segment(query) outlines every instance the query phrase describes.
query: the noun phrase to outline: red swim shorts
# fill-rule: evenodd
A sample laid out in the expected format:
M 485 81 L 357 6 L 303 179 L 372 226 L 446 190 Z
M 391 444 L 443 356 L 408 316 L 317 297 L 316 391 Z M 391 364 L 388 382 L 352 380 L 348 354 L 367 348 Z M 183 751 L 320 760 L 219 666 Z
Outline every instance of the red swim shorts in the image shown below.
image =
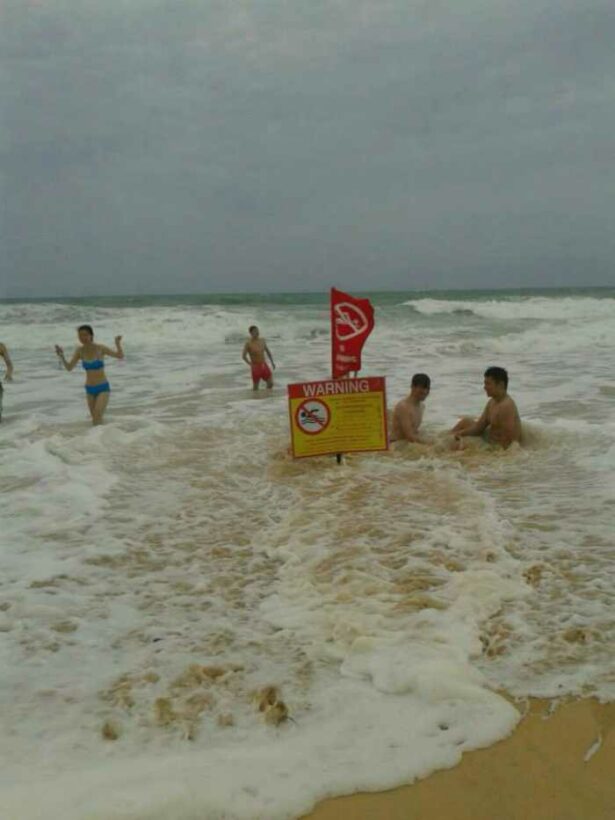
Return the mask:
M 272 378 L 272 372 L 268 365 L 264 362 L 260 363 L 251 365 L 252 379 L 253 383 L 256 384 L 262 379 L 266 382 L 270 381 Z

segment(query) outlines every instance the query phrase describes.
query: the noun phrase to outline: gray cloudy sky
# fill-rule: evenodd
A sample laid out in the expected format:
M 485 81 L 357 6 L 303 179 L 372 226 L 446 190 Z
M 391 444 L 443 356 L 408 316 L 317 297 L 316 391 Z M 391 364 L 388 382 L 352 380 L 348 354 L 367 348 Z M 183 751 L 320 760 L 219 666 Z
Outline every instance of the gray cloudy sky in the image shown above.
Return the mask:
M 174 0 L 3 0 L 0 145 L 2 155 L 1 296 L 250 290 L 310 290 L 326 288 L 499 287 L 615 284 L 615 15 L 612 0 Z

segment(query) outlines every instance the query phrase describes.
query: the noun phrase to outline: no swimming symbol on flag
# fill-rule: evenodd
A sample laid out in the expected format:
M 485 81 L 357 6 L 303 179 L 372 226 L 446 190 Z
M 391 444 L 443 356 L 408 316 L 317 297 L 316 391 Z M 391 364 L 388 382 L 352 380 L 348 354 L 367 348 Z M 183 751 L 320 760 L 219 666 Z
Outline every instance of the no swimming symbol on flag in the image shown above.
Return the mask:
M 331 288 L 331 338 L 332 374 L 335 379 L 353 371 L 358 372 L 361 368 L 361 353 L 363 345 L 374 326 L 374 313 L 373 308 L 369 300 L 364 298 L 357 298 L 336 289 Z

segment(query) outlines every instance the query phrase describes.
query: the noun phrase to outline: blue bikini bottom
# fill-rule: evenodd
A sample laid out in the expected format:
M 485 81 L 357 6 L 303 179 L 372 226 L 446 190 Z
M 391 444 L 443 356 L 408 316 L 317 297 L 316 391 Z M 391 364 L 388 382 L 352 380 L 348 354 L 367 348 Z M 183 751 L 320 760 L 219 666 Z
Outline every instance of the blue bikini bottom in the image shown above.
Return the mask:
M 102 393 L 106 392 L 110 392 L 110 384 L 106 381 L 97 385 L 86 385 L 85 388 L 87 394 L 91 396 L 95 397 Z

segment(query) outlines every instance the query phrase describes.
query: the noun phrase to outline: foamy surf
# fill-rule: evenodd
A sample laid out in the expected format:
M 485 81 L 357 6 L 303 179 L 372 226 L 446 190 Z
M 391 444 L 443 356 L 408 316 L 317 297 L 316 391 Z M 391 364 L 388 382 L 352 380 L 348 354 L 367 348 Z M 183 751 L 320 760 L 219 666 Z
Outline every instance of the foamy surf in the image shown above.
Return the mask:
M 615 408 L 611 391 L 613 298 L 577 297 L 551 300 L 551 320 L 543 301 L 490 298 L 495 309 L 480 317 L 474 300 L 456 299 L 466 312 L 414 319 L 397 295 L 379 306 L 375 333 L 365 352 L 365 373 L 387 376 L 390 401 L 404 394 L 413 370 L 429 371 L 434 385 L 426 410 L 427 431 L 437 435 L 461 414 L 480 412 L 482 371 L 487 364 L 505 364 L 526 426 L 526 445 L 504 453 L 472 443 L 454 454 L 440 444 L 348 458 L 340 467 L 327 458 L 294 463 L 288 458 L 285 383 L 328 375 L 327 309 L 317 304 L 90 306 L 2 305 L 3 340 L 11 343 L 17 379 L 5 392 L 5 419 L 0 427 L 0 486 L 3 502 L 0 602 L 2 750 L 0 813 L 7 818 L 294 818 L 327 794 L 394 786 L 456 763 L 463 751 L 492 743 L 513 730 L 520 714 L 501 693 L 515 696 L 580 694 L 612 699 L 613 589 L 612 503 Z M 59 372 L 48 346 L 66 342 L 78 321 L 92 319 L 101 340 L 123 332 L 128 360 L 108 369 L 112 393 L 107 425 L 93 431 L 87 424 L 81 376 Z M 257 320 L 279 363 L 276 389 L 254 401 L 238 339 Z

